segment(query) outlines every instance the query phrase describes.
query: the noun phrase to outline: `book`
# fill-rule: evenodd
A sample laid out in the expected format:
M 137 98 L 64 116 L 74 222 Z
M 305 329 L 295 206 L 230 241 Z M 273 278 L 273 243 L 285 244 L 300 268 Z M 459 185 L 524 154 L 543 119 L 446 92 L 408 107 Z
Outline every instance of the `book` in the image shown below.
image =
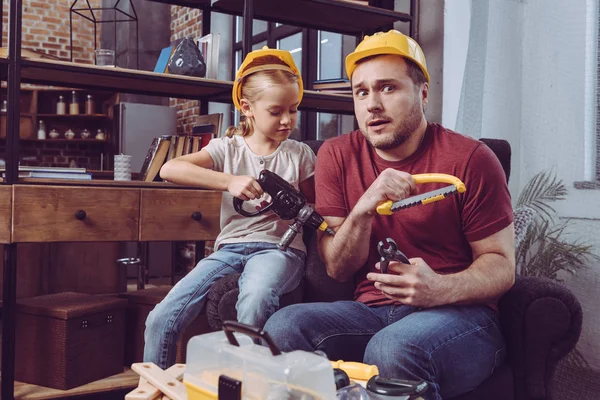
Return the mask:
M 200 115 L 196 117 L 196 122 L 194 126 L 207 125 L 212 125 L 213 127 L 212 132 L 215 137 L 219 137 L 223 136 L 221 131 L 222 129 L 223 113 L 214 113 L 212 114 Z
M 19 172 L 26 171 L 30 171 L 51 172 L 74 173 L 86 173 L 86 168 L 70 167 L 57 167 L 35 166 L 19 166 Z M 7 169 L 4 167 L 0 167 L 0 173 Z
M 160 137 L 154 138 L 149 148 L 140 171 L 140 181 L 150 182 L 154 181 L 166 159 L 170 144 L 170 136 L 164 135 Z
M 155 66 L 154 71 L 154 72 L 161 73 L 166 73 L 169 60 L 175 48 L 175 46 L 168 46 L 170 47 L 163 48 L 161 51 Z
M 176 136 L 177 143 L 176 150 L 174 157 L 175 158 L 182 156 L 184 153 L 185 136 Z
M 197 43 L 200 50 L 203 56 L 205 62 L 206 68 L 206 73 L 205 78 L 210 79 L 217 79 L 218 65 L 219 56 L 220 38 L 220 33 L 211 33 L 197 39 Z
M 43 171 L 19 171 L 18 176 L 20 178 L 30 178 L 53 179 L 63 179 L 86 180 L 92 180 L 92 174 L 85 172 L 65 172 Z M 2 172 L 1 176 L 4 178 L 6 177 L 6 173 Z

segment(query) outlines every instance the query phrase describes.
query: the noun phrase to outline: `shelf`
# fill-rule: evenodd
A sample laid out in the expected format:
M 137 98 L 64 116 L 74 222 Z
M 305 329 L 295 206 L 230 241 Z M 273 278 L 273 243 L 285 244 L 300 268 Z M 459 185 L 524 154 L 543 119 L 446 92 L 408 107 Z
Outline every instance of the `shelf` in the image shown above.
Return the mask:
M 370 6 L 335 0 L 296 0 L 292 1 L 272 0 L 254 0 L 254 18 L 274 22 L 290 25 L 323 30 L 358 36 L 365 32 L 373 32 L 391 25 L 397 21 L 412 21 L 412 16 L 408 14 Z M 243 16 L 244 0 L 212 0 L 212 11 Z
M 20 115 L 20 117 L 32 117 L 35 115 L 31 113 L 21 112 Z M 0 111 L 0 115 L 5 116 L 7 112 L 5 111 Z
M 299 108 L 302 110 L 315 111 L 327 113 L 355 115 L 354 114 L 353 104 L 354 105 L 352 96 L 336 94 L 327 94 L 317 91 L 305 90 L 302 101 Z
M 54 118 L 58 119 L 62 118 L 67 119 L 106 119 L 110 118 L 107 115 L 103 114 L 78 114 L 74 115 L 68 114 L 37 114 L 38 118 Z
M 171 5 L 175 5 L 192 8 L 205 9 L 210 9 L 210 0 L 149 0 L 151 1 Z
M 20 138 L 19 141 L 28 142 L 46 142 L 69 143 L 90 143 L 107 144 L 110 142 L 106 140 L 92 139 L 74 139 L 58 138 L 54 139 L 50 138 L 45 139 L 29 138 Z M 1 137 L 0 140 L 4 141 L 7 137 Z
M 232 82 L 157 73 L 145 71 L 118 68 L 76 64 L 68 62 L 48 60 L 22 60 L 21 71 L 22 82 L 53 85 L 59 84 L 98 90 L 115 91 L 123 93 L 135 93 L 158 96 L 194 99 L 204 99 L 211 101 L 231 104 Z M 333 113 L 353 114 L 353 102 L 351 96 L 328 94 L 306 90 L 299 110 L 306 110 Z
M 189 99 L 208 98 L 212 101 L 217 101 L 231 103 L 232 82 L 228 82 L 176 75 L 165 74 L 114 67 L 105 67 L 88 64 L 84 65 L 61 61 L 22 59 L 21 76 L 23 82 L 29 83 L 53 85 L 57 84 L 99 90 L 142 94 L 158 96 L 185 98 Z
M 105 392 L 130 389 L 132 390 L 138 385 L 139 379 L 139 375 L 126 367 L 123 373 L 111 376 L 107 378 L 89 383 L 69 390 L 61 390 L 44 387 L 15 381 L 14 392 L 15 398 L 21 400 L 63 399 L 69 397 L 88 395 Z

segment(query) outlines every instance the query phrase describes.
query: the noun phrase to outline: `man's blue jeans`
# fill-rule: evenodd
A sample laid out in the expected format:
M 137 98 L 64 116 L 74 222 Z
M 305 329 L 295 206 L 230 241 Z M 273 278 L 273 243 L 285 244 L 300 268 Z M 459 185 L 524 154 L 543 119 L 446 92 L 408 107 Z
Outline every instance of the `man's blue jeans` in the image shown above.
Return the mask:
M 236 307 L 239 322 L 262 328 L 267 320 L 279 307 L 280 296 L 296 288 L 304 275 L 305 253 L 295 249 L 290 248 L 285 252 L 279 250 L 275 244 L 259 242 L 228 244 L 221 246 L 219 250 L 199 262 L 197 266 L 175 285 L 168 294 L 150 313 L 146 321 L 144 357 L 144 362 L 152 362 L 164 369 L 174 364 L 176 353 L 176 343 L 181 332 L 190 325 L 200 313 L 205 303 L 210 287 L 221 277 L 236 273 L 243 273 L 238 281 L 240 292 Z
M 380 376 L 414 380 L 423 379 L 429 383 L 429 389 L 424 398 L 436 400 L 450 398 L 474 389 L 492 374 L 493 370 L 502 363 L 506 352 L 495 311 L 486 306 L 447 306 L 425 309 L 402 305 L 371 307 L 352 301 L 340 301 L 329 303 L 311 303 L 291 305 L 280 310 L 271 316 L 264 329 L 271 336 L 282 351 L 304 350 L 308 351 L 323 350 L 331 360 L 359 361 L 378 366 Z

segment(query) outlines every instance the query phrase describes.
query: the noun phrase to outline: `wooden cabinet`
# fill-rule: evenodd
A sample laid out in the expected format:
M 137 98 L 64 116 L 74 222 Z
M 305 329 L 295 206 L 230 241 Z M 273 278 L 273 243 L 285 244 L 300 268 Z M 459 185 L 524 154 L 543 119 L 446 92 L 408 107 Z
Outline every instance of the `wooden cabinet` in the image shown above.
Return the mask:
M 221 192 L 214 191 L 194 190 L 154 190 L 142 189 L 141 194 L 140 219 L 140 241 L 164 241 L 191 240 L 195 241 L 214 240 L 220 231 L 219 224 L 221 197 Z
M 69 187 L 61 186 L 13 185 L 13 199 L 14 203 L 12 236 L 13 242 L 55 242 L 110 241 L 134 241 L 138 240 L 139 205 L 140 189 L 92 187 Z

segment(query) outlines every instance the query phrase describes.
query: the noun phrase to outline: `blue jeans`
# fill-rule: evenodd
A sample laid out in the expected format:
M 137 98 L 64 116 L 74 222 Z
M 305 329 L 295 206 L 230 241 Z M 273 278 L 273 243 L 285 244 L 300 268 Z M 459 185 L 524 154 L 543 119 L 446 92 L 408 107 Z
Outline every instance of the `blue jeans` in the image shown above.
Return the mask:
M 305 253 L 295 249 L 290 248 L 285 252 L 279 250 L 275 244 L 259 242 L 226 244 L 217 251 L 200 261 L 197 266 L 175 285 L 164 299 L 151 311 L 146 320 L 144 362 L 152 362 L 164 369 L 175 363 L 176 343 L 181 332 L 191 324 L 200 313 L 205 303 L 210 287 L 221 277 L 236 273 L 243 273 L 238 281 L 240 291 L 236 307 L 239 322 L 262 328 L 267 320 L 279 307 L 279 299 L 282 294 L 289 292 L 296 288 L 304 275 Z
M 474 389 L 492 374 L 493 370 L 503 362 L 506 350 L 495 311 L 486 306 L 446 306 L 428 309 L 422 309 L 405 305 L 395 305 L 372 307 L 353 301 L 340 301 L 329 303 L 316 303 L 291 305 L 276 312 L 267 322 L 264 329 L 273 339 L 282 351 L 302 350 L 309 351 L 322 350 L 332 360 L 358 361 L 377 366 L 381 376 L 414 380 L 423 379 L 429 383 L 429 389 L 423 398 L 429 400 L 450 398 Z

